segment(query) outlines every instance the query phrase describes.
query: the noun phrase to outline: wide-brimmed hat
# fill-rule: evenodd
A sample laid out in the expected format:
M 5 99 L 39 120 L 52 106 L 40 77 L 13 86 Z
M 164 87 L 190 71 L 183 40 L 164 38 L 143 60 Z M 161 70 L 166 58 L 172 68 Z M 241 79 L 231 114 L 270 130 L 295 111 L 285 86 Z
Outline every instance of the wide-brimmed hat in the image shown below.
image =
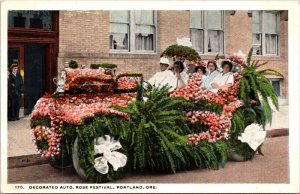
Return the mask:
M 160 60 L 160 64 L 165 64 L 170 65 L 169 60 L 169 59 L 165 57 L 161 57 Z
M 10 70 L 11 70 L 16 67 L 18 67 L 18 64 L 13 64 L 10 66 Z

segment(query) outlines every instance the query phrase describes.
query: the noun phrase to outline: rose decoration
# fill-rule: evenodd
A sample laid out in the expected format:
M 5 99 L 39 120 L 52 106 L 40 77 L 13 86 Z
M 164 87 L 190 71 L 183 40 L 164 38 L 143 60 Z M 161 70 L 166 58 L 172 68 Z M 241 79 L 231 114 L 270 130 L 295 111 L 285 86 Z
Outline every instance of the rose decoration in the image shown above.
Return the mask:
M 66 75 L 66 83 L 64 87 L 66 91 L 74 89 L 80 89 L 86 91 L 91 91 L 102 92 L 106 91 L 111 92 L 113 91 L 114 80 L 113 76 L 105 74 L 105 70 L 101 69 L 73 69 L 67 68 L 69 69 L 65 69 Z
M 117 150 L 121 148 L 122 148 L 120 142 L 115 140 L 108 135 L 105 135 L 105 137 L 106 138 L 102 137 L 95 138 L 94 152 L 95 156 L 97 154 L 102 154 L 104 155 L 96 158 L 95 157 L 94 163 L 95 161 L 94 167 L 99 173 L 103 174 L 107 174 L 109 169 L 108 163 L 109 163 L 113 166 L 113 170 L 116 171 L 120 168 L 125 166 L 127 161 L 127 156 L 121 153 L 116 151 Z
M 193 100 L 195 104 L 203 100 L 207 100 L 208 103 L 213 102 L 224 106 L 221 114 L 217 114 L 212 112 L 206 111 L 197 110 L 188 112 L 186 116 L 190 117 L 192 123 L 200 122 L 208 127 L 208 131 L 197 134 L 191 134 L 188 138 L 188 144 L 198 145 L 200 141 L 206 140 L 209 142 L 214 142 L 225 139 L 229 138 L 229 131 L 231 126 L 231 122 L 232 114 L 236 109 L 244 105 L 242 101 L 238 100 L 237 93 L 239 87 L 239 83 L 241 78 L 242 77 L 240 73 L 234 73 L 234 85 L 226 90 L 219 90 L 217 94 L 210 91 L 205 88 L 201 88 L 202 75 L 195 73 L 192 77 L 189 82 L 185 87 L 177 89 L 170 93 L 170 96 L 179 96 L 183 97 L 188 100 Z
M 244 132 L 238 138 L 241 142 L 246 143 L 255 151 L 264 141 L 266 136 L 266 131 L 263 130 L 262 126 L 254 123 L 250 125 L 249 125 L 246 127 Z
M 64 122 L 75 125 L 79 125 L 85 119 L 94 117 L 96 115 L 117 115 L 127 120 L 131 118 L 129 115 L 123 112 L 109 108 L 113 105 L 120 106 L 126 106 L 130 100 L 131 100 L 137 95 L 134 93 L 125 93 L 123 94 L 115 94 L 111 95 L 105 94 L 99 94 L 89 95 L 83 94 L 71 95 L 67 94 L 63 97 L 57 98 L 48 94 L 39 99 L 34 108 L 32 114 L 31 121 L 39 120 L 41 118 L 49 118 L 51 126 L 49 129 L 41 126 L 42 127 L 38 126 L 32 129 L 33 135 L 34 133 L 33 140 L 34 144 L 37 146 L 37 142 L 43 139 L 47 142 L 47 149 L 41 149 L 37 147 L 38 150 L 43 156 L 47 158 L 59 155 L 60 151 L 60 138 L 64 135 L 61 129 Z
M 55 130 L 50 128 L 46 126 L 37 125 L 36 127 L 32 128 L 31 132 L 32 132 L 34 146 L 36 147 L 36 151 L 42 154 L 42 156 L 47 158 L 59 155 L 60 149 L 60 141 L 62 134 L 57 133 Z M 37 143 L 42 144 L 48 148 L 46 149 L 45 147 L 41 148 L 37 146 Z
M 131 89 L 135 89 L 137 85 L 136 84 L 137 80 L 138 82 L 138 78 L 134 77 L 122 77 L 118 79 L 118 89 L 126 89 L 130 90 Z
M 240 73 L 234 73 L 234 84 L 233 86 L 228 88 L 228 90 L 219 90 L 218 93 L 214 93 L 206 89 L 201 87 L 202 79 L 202 75 L 195 73 L 192 77 L 189 82 L 185 87 L 179 88 L 170 93 L 170 96 L 179 96 L 183 97 L 188 100 L 193 98 L 196 102 L 200 100 L 205 99 L 209 101 L 210 102 L 215 102 L 220 104 L 224 104 L 232 102 L 238 99 L 237 96 L 237 92 L 239 87 L 239 83 L 241 78 L 242 77 Z
M 206 67 L 207 66 L 207 62 L 209 61 L 201 60 L 199 62 L 198 60 L 195 64 L 195 66 L 201 66 Z
M 225 58 L 230 60 L 235 63 L 239 64 L 240 66 L 244 68 L 246 65 L 246 55 L 244 53 L 243 54 L 241 50 L 240 50 L 236 53 L 225 55 Z

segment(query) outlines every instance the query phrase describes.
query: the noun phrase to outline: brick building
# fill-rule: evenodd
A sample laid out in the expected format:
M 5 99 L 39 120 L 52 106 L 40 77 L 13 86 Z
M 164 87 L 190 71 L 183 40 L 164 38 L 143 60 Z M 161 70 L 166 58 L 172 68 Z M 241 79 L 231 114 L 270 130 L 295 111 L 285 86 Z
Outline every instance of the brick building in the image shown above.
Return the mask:
M 169 46 L 176 43 L 176 39 L 186 37 L 191 38 L 193 46 L 199 53 L 203 60 L 214 59 L 216 54 L 223 54 L 241 51 L 246 54 L 252 46 L 255 54 L 252 59 L 269 62 L 265 67 L 279 71 L 284 77 L 269 77 L 279 96 L 284 99 L 288 99 L 288 24 L 287 11 L 249 11 L 245 10 L 217 11 L 190 11 L 186 10 L 174 11 L 166 11 L 162 10 L 154 11 L 122 11 L 64 11 L 52 12 L 51 27 L 42 31 L 36 30 L 40 34 L 36 39 L 35 43 L 45 43 L 45 53 L 46 63 L 43 71 L 51 72 L 49 76 L 42 77 L 48 85 L 59 70 L 63 68 L 65 63 L 72 59 L 86 65 L 94 63 L 110 62 L 117 64 L 120 70 L 143 72 L 146 80 L 159 69 L 159 56 Z M 9 30 L 9 45 L 31 41 L 23 34 L 15 34 L 16 29 L 12 24 Z M 53 91 L 54 87 L 51 83 L 48 87 L 44 86 L 43 91 Z M 25 78 L 26 76 L 26 64 L 22 64 L 25 68 Z M 23 39 L 15 38 L 22 35 Z M 25 29 L 27 35 L 29 29 Z

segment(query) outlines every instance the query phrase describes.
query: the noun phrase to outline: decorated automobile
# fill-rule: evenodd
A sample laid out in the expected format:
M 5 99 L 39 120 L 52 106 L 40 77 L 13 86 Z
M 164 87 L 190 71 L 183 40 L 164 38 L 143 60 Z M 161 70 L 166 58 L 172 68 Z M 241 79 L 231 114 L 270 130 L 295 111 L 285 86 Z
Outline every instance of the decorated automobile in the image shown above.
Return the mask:
M 216 60 L 229 60 L 235 64 L 237 71 L 233 73 L 234 77 L 234 84 L 226 90 L 220 89 L 216 94 L 201 86 L 203 75 L 196 73 L 191 77 L 187 85 L 170 92 L 168 86 L 160 88 L 148 86 L 143 80 L 142 74 L 136 73 L 121 73 L 117 75 L 111 70 L 107 71 L 108 65 L 101 69 L 101 66 L 91 65 L 92 69 L 79 69 L 65 68 L 57 79 L 62 81 L 55 94 L 45 94 L 37 103 L 32 113 L 31 124 L 33 140 L 38 152 L 44 157 L 55 167 L 61 168 L 73 166 L 79 175 L 88 181 L 97 183 L 111 181 L 128 171 L 150 171 L 174 173 L 179 170 L 202 168 L 217 169 L 224 166 L 229 159 L 239 161 L 251 160 L 257 152 L 261 154 L 261 149 L 266 133 L 263 129 L 266 123 L 271 121 L 272 113 L 270 102 L 278 108 L 277 96 L 265 74 L 278 74 L 278 72 L 269 69 L 261 70 L 257 69 L 265 64 L 257 61 L 251 61 L 252 49 L 246 58 L 236 54 L 221 56 L 216 56 Z M 183 46 L 172 45 L 162 54 L 167 57 L 193 60 L 200 65 L 206 64 L 192 48 L 187 49 Z M 117 67 L 109 65 L 112 69 Z

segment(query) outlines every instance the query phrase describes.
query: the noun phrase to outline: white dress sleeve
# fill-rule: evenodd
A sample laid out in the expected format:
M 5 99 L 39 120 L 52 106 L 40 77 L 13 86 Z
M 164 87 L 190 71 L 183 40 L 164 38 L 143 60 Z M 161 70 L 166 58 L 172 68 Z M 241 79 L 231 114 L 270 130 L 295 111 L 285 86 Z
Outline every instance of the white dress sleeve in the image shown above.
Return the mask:
M 151 85 L 154 85 L 156 82 L 157 73 L 153 75 L 148 81 Z
M 220 77 L 221 79 L 221 74 L 218 74 L 217 76 L 212 79 L 211 83 L 219 83 Z
M 187 73 L 183 72 L 181 74 L 183 82 L 186 84 L 188 83 L 189 77 Z
M 171 87 L 169 91 L 171 91 L 175 89 L 177 85 L 177 78 L 173 73 L 168 76 L 167 84 Z
M 226 84 L 230 84 L 228 83 L 233 84 L 234 82 L 234 78 L 232 73 L 231 73 L 228 78 Z

